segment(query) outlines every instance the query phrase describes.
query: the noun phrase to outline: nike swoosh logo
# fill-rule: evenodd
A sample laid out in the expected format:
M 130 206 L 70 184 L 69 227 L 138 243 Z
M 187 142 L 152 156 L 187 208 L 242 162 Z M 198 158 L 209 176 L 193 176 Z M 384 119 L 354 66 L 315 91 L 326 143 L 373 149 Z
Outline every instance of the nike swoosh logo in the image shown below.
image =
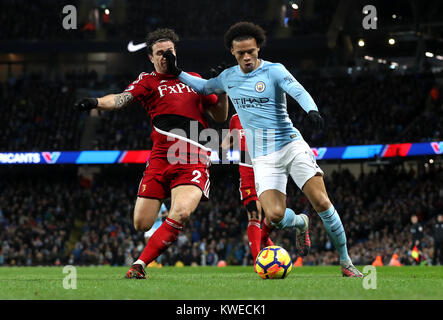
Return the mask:
M 268 255 L 269 251 L 269 250 L 268 248 L 263 256 L 263 259 L 266 259 Z
M 146 43 L 134 44 L 132 40 L 128 43 L 127 48 L 129 52 L 135 52 L 140 50 L 147 46 L 147 44 Z
M 234 88 L 236 86 L 228 86 L 228 89 Z

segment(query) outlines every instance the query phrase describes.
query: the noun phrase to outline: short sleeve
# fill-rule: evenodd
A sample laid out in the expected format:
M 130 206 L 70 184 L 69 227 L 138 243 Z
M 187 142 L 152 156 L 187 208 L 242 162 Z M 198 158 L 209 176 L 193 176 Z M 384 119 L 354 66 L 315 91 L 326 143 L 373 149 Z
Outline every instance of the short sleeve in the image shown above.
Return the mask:
M 212 94 L 208 95 L 203 95 L 202 98 L 202 102 L 204 107 L 209 107 L 216 104 L 218 102 L 218 98 L 215 94 Z
M 140 100 L 147 94 L 148 90 L 148 88 L 146 84 L 146 78 L 148 74 L 149 73 L 144 73 L 144 72 L 140 74 L 138 78 L 129 85 L 128 86 L 124 91 L 125 92 L 130 92 L 136 100 Z
M 229 131 L 231 132 L 234 128 L 234 116 L 232 116 L 229 123 Z

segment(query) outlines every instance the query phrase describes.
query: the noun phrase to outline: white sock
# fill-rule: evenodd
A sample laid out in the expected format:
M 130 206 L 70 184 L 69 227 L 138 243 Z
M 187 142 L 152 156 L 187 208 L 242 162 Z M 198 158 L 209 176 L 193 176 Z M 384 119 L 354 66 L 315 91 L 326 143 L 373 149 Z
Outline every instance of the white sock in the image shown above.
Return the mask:
M 147 268 L 146 267 L 146 263 L 143 261 L 139 259 L 132 264 L 135 265 L 133 264 L 138 264 L 142 265 L 143 269 Z

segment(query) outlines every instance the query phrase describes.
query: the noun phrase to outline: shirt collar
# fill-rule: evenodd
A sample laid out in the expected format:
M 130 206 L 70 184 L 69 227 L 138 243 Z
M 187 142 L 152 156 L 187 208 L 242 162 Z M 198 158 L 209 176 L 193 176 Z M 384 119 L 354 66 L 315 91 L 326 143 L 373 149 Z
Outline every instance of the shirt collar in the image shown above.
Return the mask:
M 265 61 L 262 59 L 260 59 L 260 63 L 258 67 L 256 69 L 249 73 L 245 73 L 240 69 L 240 65 L 237 64 L 237 69 L 240 74 L 244 76 L 249 76 L 253 75 L 259 70 L 263 67 Z

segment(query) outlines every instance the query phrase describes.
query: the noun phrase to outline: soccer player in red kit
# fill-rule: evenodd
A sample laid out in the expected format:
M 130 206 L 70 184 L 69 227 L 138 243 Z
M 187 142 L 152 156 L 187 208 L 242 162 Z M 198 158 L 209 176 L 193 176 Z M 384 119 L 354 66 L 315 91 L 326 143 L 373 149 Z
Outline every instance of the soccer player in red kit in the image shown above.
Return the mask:
M 232 146 L 240 151 L 239 171 L 240 177 L 240 199 L 247 210 L 248 222 L 247 234 L 252 256 L 254 262 L 263 245 L 264 247 L 274 245 L 269 236 L 269 235 L 272 230 L 266 223 L 265 218 L 263 222 L 263 228 L 261 228 L 261 213 L 262 209 L 256 193 L 253 167 L 250 158 L 247 148 L 244 130 L 240 122 L 238 115 L 234 114 L 231 118 L 229 125 L 229 133 L 223 140 L 221 146 L 224 150 L 231 148 Z
M 146 279 L 145 267 L 162 253 L 176 240 L 184 225 L 201 200 L 207 200 L 209 191 L 209 174 L 208 170 L 210 150 L 191 138 L 192 127 L 197 128 L 199 132 L 208 126 L 205 116 L 207 112 L 216 122 L 223 122 L 227 120 L 228 106 L 226 94 L 202 96 L 167 72 L 166 62 L 163 53 L 170 49 L 175 56 L 176 43 L 180 40 L 173 30 L 164 28 L 155 30 L 147 35 L 148 56 L 155 69 L 152 73 L 143 73 L 120 94 L 112 94 L 99 98 L 85 98 L 76 103 L 76 107 L 81 110 L 89 110 L 95 108 L 102 110 L 113 110 L 121 108 L 134 101 L 140 101 L 148 113 L 151 119 L 153 147 L 140 184 L 134 211 L 134 226 L 137 231 L 149 231 L 156 219 L 163 200 L 171 197 L 171 205 L 167 219 L 151 236 L 139 258 L 126 273 L 126 278 Z

